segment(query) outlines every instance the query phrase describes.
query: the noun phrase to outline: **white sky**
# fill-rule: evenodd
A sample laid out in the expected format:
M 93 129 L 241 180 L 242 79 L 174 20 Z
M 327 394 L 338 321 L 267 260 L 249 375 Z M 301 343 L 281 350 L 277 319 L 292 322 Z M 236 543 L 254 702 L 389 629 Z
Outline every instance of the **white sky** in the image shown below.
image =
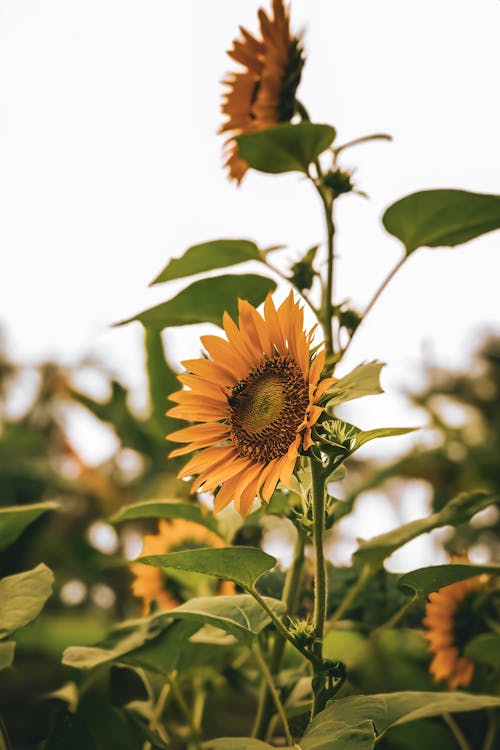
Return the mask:
M 146 288 L 168 259 L 195 243 L 221 237 L 249 237 L 262 245 L 287 244 L 295 256 L 324 237 L 319 205 L 309 186 L 296 175 L 277 177 L 250 174 L 239 191 L 228 182 L 221 167 L 219 125 L 220 80 L 232 64 L 224 54 L 241 23 L 254 30 L 258 0 L 0 0 L 0 322 L 5 326 L 11 354 L 28 363 L 51 356 L 67 362 L 91 353 L 112 366 L 128 384 L 139 386 L 143 381 L 139 324 L 111 330 L 110 324 L 168 298 L 170 287 Z M 496 0 L 292 0 L 293 27 L 307 27 L 305 39 L 308 60 L 299 94 L 315 121 L 335 124 L 341 141 L 381 130 L 394 135 L 394 144 L 374 143 L 344 155 L 343 165 L 357 168 L 358 185 L 372 200 L 348 196 L 339 203 L 337 294 L 361 307 L 399 256 L 399 244 L 382 230 L 379 219 L 385 207 L 403 195 L 422 188 L 453 187 L 500 194 L 500 108 L 498 103 L 500 2 Z M 378 358 L 388 362 L 385 397 L 360 402 L 349 413 L 362 427 L 409 422 L 413 417 L 397 392 L 415 383 L 426 358 L 453 365 L 464 363 L 476 341 L 487 330 L 500 330 L 500 235 L 498 231 L 454 250 L 420 250 L 397 277 L 357 337 L 342 372 L 364 360 Z M 197 356 L 196 328 L 184 328 L 166 336 L 172 356 Z

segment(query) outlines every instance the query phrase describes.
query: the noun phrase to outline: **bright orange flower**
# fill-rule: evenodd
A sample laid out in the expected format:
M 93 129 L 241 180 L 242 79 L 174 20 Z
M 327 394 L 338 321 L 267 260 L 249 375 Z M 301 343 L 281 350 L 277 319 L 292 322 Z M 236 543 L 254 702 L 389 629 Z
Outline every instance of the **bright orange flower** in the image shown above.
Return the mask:
M 205 336 L 200 339 L 211 358 L 183 361 L 188 372 L 178 376 L 179 380 L 190 389 L 173 393 L 170 399 L 178 404 L 167 413 L 171 416 L 200 423 L 169 434 L 168 439 L 188 445 L 173 451 L 170 455 L 175 456 L 197 451 L 180 473 L 179 477 L 198 476 L 192 487 L 193 492 L 200 489 L 215 493 L 214 512 L 220 511 L 232 501 L 242 516 L 246 516 L 257 496 L 269 501 L 279 480 L 288 485 L 301 448 L 305 451 L 312 446 L 311 429 L 323 411 L 318 402 L 335 379 L 320 379 L 325 360 L 324 349 L 312 356 L 311 347 L 314 329 L 307 334 L 303 329 L 303 310 L 291 293 L 277 310 L 270 294 L 264 304 L 264 318 L 247 302 L 239 299 L 239 328 L 226 312 L 222 321 L 227 339 L 216 336 Z
M 428 669 L 436 682 L 447 680 L 450 689 L 466 686 L 472 681 L 475 664 L 463 655 L 464 635 L 461 631 L 465 626 L 465 631 L 470 632 L 471 624 L 464 606 L 469 598 L 482 588 L 488 580 L 488 576 L 482 575 L 451 584 L 429 595 L 429 601 L 426 606 L 426 616 L 423 621 L 426 630 L 425 635 L 429 645 L 429 650 L 435 655 Z
M 236 137 L 242 134 L 262 130 L 292 118 L 295 107 L 295 94 L 300 78 L 303 62 L 299 38 L 291 36 L 288 11 L 281 0 L 273 0 L 273 17 L 268 17 L 263 9 L 259 10 L 261 38 L 256 38 L 241 26 L 242 38 L 235 40 L 228 55 L 243 66 L 243 71 L 230 74 L 223 82 L 229 89 L 225 94 L 221 109 L 227 117 L 219 132 L 229 133 L 230 137 L 225 143 L 224 152 L 230 178 L 240 183 L 248 168 L 247 163 L 239 157 Z
M 156 555 L 180 550 L 184 548 L 209 547 L 219 548 L 225 546 L 225 542 L 219 536 L 202 525 L 194 522 L 182 519 L 174 519 L 170 521 L 160 520 L 158 533 L 154 535 L 145 535 L 143 539 L 142 556 Z M 150 614 L 152 602 L 156 601 L 162 610 L 169 610 L 181 604 L 165 587 L 163 577 L 160 568 L 140 563 L 133 563 L 130 568 L 136 579 L 132 582 L 132 591 L 135 596 L 143 599 L 143 616 Z M 236 593 L 234 584 L 229 581 L 222 581 L 219 587 L 219 594 L 232 594 Z

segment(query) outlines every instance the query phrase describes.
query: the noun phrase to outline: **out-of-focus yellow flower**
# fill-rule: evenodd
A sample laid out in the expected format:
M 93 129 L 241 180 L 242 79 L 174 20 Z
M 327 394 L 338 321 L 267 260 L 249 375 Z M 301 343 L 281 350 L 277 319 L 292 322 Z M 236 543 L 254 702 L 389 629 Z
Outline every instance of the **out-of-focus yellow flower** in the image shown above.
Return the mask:
M 174 519 L 170 521 L 160 520 L 158 533 L 153 535 L 145 535 L 143 539 L 142 556 L 165 554 L 169 552 L 204 547 L 220 548 L 225 546 L 224 541 L 216 534 L 200 524 L 183 519 Z M 140 563 L 133 563 L 130 568 L 135 577 L 132 586 L 132 591 L 135 596 L 143 599 L 143 615 L 148 615 L 151 610 L 151 606 L 154 600 L 162 610 L 169 610 L 181 604 L 165 587 L 161 569 Z M 236 593 L 234 584 L 229 581 L 221 581 L 218 594 L 228 595 Z
M 193 493 L 199 489 L 215 493 L 214 512 L 220 511 L 232 501 L 242 516 L 246 516 L 258 495 L 268 502 L 279 480 L 288 485 L 301 448 L 306 450 L 312 446 L 311 429 L 323 411 L 317 402 L 333 382 L 332 378 L 320 380 L 325 360 L 324 350 L 311 352 L 314 329 L 307 334 L 303 328 L 303 310 L 291 293 L 277 310 L 269 294 L 264 305 L 264 318 L 248 302 L 239 300 L 239 328 L 226 312 L 223 321 L 227 340 L 217 336 L 204 336 L 201 340 L 210 357 L 182 362 L 189 372 L 178 376 L 179 380 L 190 389 L 171 394 L 170 399 L 178 404 L 167 413 L 171 416 L 200 423 L 169 434 L 169 440 L 188 444 L 172 452 L 171 457 L 198 451 L 180 472 L 179 477 L 198 476 L 192 487 Z
M 429 645 L 429 649 L 434 655 L 429 668 L 435 682 L 446 680 L 451 689 L 467 686 L 471 682 L 475 667 L 474 663 L 463 655 L 463 647 L 473 634 L 470 634 L 470 613 L 467 606 L 477 592 L 482 589 L 488 580 L 488 576 L 481 575 L 445 586 L 438 591 L 430 594 L 426 609 L 426 615 L 424 619 L 425 635 Z
M 303 61 L 299 39 L 290 35 L 289 13 L 282 0 L 273 0 L 273 14 L 270 18 L 261 8 L 259 14 L 261 38 L 256 38 L 241 26 L 241 38 L 235 40 L 228 55 L 243 66 L 242 71 L 229 74 L 223 82 L 228 88 L 223 98 L 222 113 L 227 117 L 219 132 L 230 134 L 224 148 L 226 164 L 230 178 L 240 183 L 248 168 L 247 163 L 239 156 L 236 137 L 242 134 L 262 130 L 281 122 L 290 120 L 294 113 L 296 88 L 299 84 Z

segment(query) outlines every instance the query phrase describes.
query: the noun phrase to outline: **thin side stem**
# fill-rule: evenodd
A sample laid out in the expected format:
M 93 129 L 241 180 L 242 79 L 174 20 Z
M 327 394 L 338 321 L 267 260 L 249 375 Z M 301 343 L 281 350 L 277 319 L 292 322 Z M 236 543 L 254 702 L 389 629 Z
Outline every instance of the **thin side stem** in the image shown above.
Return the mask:
M 460 728 L 452 716 L 448 713 L 443 713 L 442 715 L 443 719 L 449 728 L 453 735 L 455 739 L 460 750 L 471 750 L 470 746 L 462 732 Z
M 293 745 L 293 741 L 285 711 L 278 692 L 274 683 L 271 673 L 263 656 L 258 642 L 256 641 L 253 647 L 253 652 L 263 676 L 274 702 L 276 709 L 281 721 L 285 734 L 287 745 L 291 746 Z
M 379 140 L 392 141 L 392 137 L 388 134 L 382 133 L 378 133 L 360 137 L 347 142 L 337 147 L 332 149 L 333 153 L 337 156 L 340 152 L 348 148 L 368 142 L 375 140 Z
M 253 596 L 256 600 L 266 612 L 282 636 L 287 640 L 306 658 L 310 661 L 314 661 L 314 657 L 304 648 L 299 645 L 279 618 L 268 605 L 264 598 L 253 588 L 246 589 L 249 594 Z
M 496 726 L 495 715 L 493 711 L 491 711 L 489 717 L 489 721 L 488 726 L 482 748 L 482 750 L 493 750 L 496 731 Z
M 359 330 L 360 327 L 387 286 L 402 266 L 409 256 L 404 255 L 393 268 L 388 275 L 383 281 L 373 296 L 365 310 L 357 328 L 353 333 L 350 339 L 342 351 L 342 356 L 347 351 L 354 337 Z
M 149 724 L 149 728 L 154 731 L 158 730 L 163 740 L 167 741 L 167 738 L 161 719 L 171 688 L 171 684 L 167 681 L 161 690 L 157 701 L 154 707 L 152 715 Z M 152 750 L 152 744 L 148 741 L 146 741 L 143 746 L 143 750 Z
M 332 323 L 333 313 L 333 290 L 334 268 L 334 240 L 335 228 L 333 216 L 333 198 L 321 183 L 321 172 L 318 164 L 319 175 L 318 180 L 311 179 L 320 197 L 324 212 L 327 234 L 327 271 L 326 278 L 323 289 L 323 296 L 320 319 L 323 328 L 325 339 L 326 358 L 333 356 L 335 349 L 333 339 Z
M 305 538 L 298 529 L 294 550 L 293 560 L 287 572 L 282 595 L 282 600 L 286 607 L 287 615 L 293 615 L 296 611 L 300 590 L 300 584 L 304 561 Z M 254 723 L 253 736 L 259 739 L 265 739 L 272 716 L 272 710 L 270 704 L 271 694 L 265 682 L 260 692 L 258 708 Z M 281 634 L 277 632 L 271 653 L 270 662 L 271 673 L 275 674 L 279 669 L 284 651 L 286 640 Z
M 325 700 L 324 696 L 322 671 L 323 659 L 323 638 L 327 607 L 327 572 L 324 551 L 325 509 L 325 492 L 322 466 L 311 458 L 312 485 L 313 493 L 312 505 L 313 525 L 313 538 L 315 565 L 314 590 L 314 611 L 313 615 L 314 631 L 314 638 L 313 651 L 315 658 L 313 665 L 313 689 L 314 695 L 312 713 L 313 717 L 324 708 Z
M 419 598 L 418 596 L 414 596 L 408 601 L 398 610 L 384 623 L 372 631 L 372 635 L 379 632 L 379 631 L 394 627 L 414 605 L 418 602 Z
M 263 261 L 268 268 L 289 284 L 291 284 L 291 280 L 273 264 L 266 259 Z M 301 291 L 301 296 L 314 314 L 316 316 L 318 316 L 319 312 L 306 295 Z
M 175 679 L 175 675 L 169 674 L 167 678 L 172 690 L 172 692 L 189 728 L 192 741 L 197 750 L 202 750 L 201 739 L 197 728 L 194 723 L 190 710 Z
M 366 564 L 362 569 L 360 576 L 355 584 L 351 587 L 331 618 L 330 623 L 332 624 L 340 620 L 344 614 L 349 608 L 357 596 L 364 587 L 370 578 L 372 574 L 370 567 Z

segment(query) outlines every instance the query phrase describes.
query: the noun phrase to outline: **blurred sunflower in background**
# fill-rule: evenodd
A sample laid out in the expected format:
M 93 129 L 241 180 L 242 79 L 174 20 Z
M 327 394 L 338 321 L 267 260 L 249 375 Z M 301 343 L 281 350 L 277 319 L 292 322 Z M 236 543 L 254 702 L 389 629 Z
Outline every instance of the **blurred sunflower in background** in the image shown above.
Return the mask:
M 466 645 L 474 637 L 489 630 L 482 606 L 484 599 L 482 595 L 489 580 L 489 575 L 481 575 L 448 585 L 429 595 L 429 601 L 426 606 L 426 615 L 424 619 L 425 635 L 429 645 L 429 649 L 434 656 L 428 669 L 436 682 L 447 680 L 450 689 L 468 686 L 472 680 L 475 669 L 474 663 L 462 654 Z
M 201 340 L 210 357 L 182 362 L 188 372 L 177 376 L 181 383 L 189 388 L 171 394 L 170 399 L 178 404 L 167 413 L 171 416 L 200 423 L 169 434 L 169 440 L 187 444 L 169 454 L 174 457 L 198 450 L 178 475 L 182 478 L 198 474 L 191 491 L 215 492 L 214 512 L 220 511 L 232 501 L 242 516 L 247 516 L 257 495 L 268 502 L 279 481 L 288 486 L 301 448 L 306 452 L 313 444 L 310 431 L 324 410 L 318 403 L 335 379 L 331 378 L 320 380 L 325 360 L 325 350 L 311 349 L 316 326 L 307 334 L 303 328 L 303 310 L 291 292 L 277 310 L 270 294 L 264 304 L 264 317 L 247 301 L 239 300 L 239 328 L 226 312 L 222 318 L 227 340 L 217 336 L 203 336 Z
M 230 134 L 224 145 L 225 164 L 229 171 L 229 177 L 240 183 L 248 168 L 247 163 L 239 156 L 236 136 L 265 129 L 292 119 L 295 109 L 295 93 L 298 86 L 304 61 L 300 39 L 291 35 L 289 13 L 282 0 L 273 0 L 273 12 L 271 18 L 261 8 L 258 14 L 260 25 L 260 38 L 256 38 L 244 28 L 240 26 L 241 38 L 235 40 L 228 55 L 243 67 L 243 71 L 230 73 L 223 83 L 228 89 L 224 95 L 221 111 L 227 118 L 218 132 Z
M 164 554 L 171 552 L 204 547 L 220 548 L 225 546 L 224 540 L 201 524 L 179 518 L 170 521 L 160 520 L 158 534 L 144 535 L 141 556 Z M 133 563 L 130 568 L 135 577 L 131 587 L 134 595 L 143 600 L 143 616 L 149 615 L 154 601 L 162 610 L 169 610 L 179 605 L 181 601 L 168 589 L 161 568 L 154 567 L 140 563 Z M 235 585 L 229 581 L 221 581 L 217 592 L 222 595 L 236 594 Z

